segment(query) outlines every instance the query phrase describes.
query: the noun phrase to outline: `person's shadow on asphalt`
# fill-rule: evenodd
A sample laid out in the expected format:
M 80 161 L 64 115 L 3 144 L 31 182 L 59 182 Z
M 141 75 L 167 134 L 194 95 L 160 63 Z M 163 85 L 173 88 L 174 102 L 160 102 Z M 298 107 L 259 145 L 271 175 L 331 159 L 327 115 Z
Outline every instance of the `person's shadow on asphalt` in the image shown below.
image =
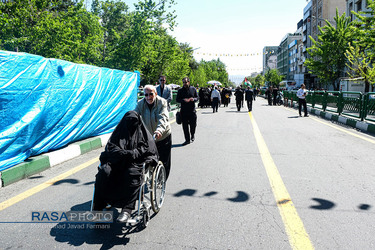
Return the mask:
M 88 223 L 69 223 L 61 222 L 51 228 L 50 235 L 54 237 L 57 242 L 67 243 L 72 246 L 81 246 L 84 244 L 89 244 L 102 245 L 99 249 L 110 249 L 117 245 L 121 245 L 125 246 L 131 240 L 126 236 L 132 233 L 138 232 L 142 229 L 136 227 L 130 228 L 125 228 L 125 224 L 117 223 L 104 223 L 100 224 Z M 90 211 L 91 200 L 82 204 L 75 205 L 71 209 L 71 211 Z M 114 209 L 113 215 L 114 221 L 118 215 L 118 211 Z

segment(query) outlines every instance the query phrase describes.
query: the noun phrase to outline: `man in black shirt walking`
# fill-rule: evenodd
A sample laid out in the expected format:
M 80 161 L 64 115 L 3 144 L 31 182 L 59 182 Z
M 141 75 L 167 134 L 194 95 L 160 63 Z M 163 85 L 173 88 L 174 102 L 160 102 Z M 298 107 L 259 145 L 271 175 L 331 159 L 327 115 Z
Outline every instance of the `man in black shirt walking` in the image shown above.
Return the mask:
M 252 91 L 248 85 L 246 92 L 245 90 L 245 99 L 247 102 L 248 111 L 251 112 L 252 110 L 252 104 L 254 96 L 253 89 Z
M 197 118 L 195 107 L 195 104 L 198 100 L 198 95 L 196 89 L 190 85 L 190 79 L 186 76 L 183 80 L 183 88 L 179 89 L 177 94 L 176 101 L 181 104 L 181 111 L 182 125 L 184 133 L 185 141 L 182 145 L 186 145 L 195 140 L 195 132 L 196 128 Z M 189 125 L 190 127 L 190 133 L 189 130 Z

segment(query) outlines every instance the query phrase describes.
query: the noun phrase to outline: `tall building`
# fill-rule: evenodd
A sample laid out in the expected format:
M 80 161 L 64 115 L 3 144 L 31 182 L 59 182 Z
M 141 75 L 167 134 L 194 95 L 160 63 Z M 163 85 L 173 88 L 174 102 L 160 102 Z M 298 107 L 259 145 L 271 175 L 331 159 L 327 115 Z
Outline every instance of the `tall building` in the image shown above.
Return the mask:
M 335 25 L 334 17 L 336 16 L 336 7 L 341 16 L 344 12 L 348 13 L 347 6 L 349 6 L 349 2 L 357 2 L 362 0 L 310 0 L 303 10 L 303 50 L 302 61 L 304 62 L 309 56 L 307 49 L 313 45 L 311 40 L 309 36 L 311 36 L 314 40 L 318 40 L 319 31 L 318 26 L 322 27 L 326 25 L 325 20 L 329 21 L 332 25 Z M 308 69 L 302 65 L 302 70 L 304 77 L 304 82 L 307 88 L 311 88 L 315 87 L 318 80 L 315 76 L 308 73 Z M 366 0 L 361 1 L 366 2 Z
M 296 73 L 297 69 L 296 67 L 297 63 L 298 45 L 302 39 L 302 33 L 297 31 L 296 33 L 288 33 L 282 40 L 279 46 L 277 53 L 277 68 L 280 73 L 280 74 L 284 75 L 286 80 L 294 80 L 294 74 Z
M 326 24 L 325 21 L 326 20 L 330 22 L 333 26 L 335 24 L 334 19 L 336 15 L 336 8 L 338 11 L 339 15 L 342 15 L 345 11 L 346 13 L 346 1 L 342 0 L 311 0 L 312 3 L 311 8 L 311 33 L 314 40 L 317 40 L 318 34 L 319 36 L 319 31 L 318 26 L 322 27 Z M 367 0 L 363 0 L 364 2 Z
M 263 76 L 268 70 L 273 69 L 277 69 L 277 54 L 278 46 L 265 46 L 263 49 Z
M 367 0 L 347 0 L 346 3 L 346 16 L 350 17 L 352 21 L 353 20 L 356 19 L 355 15 L 351 13 L 352 11 L 357 12 L 364 11 L 368 11 L 370 10 L 367 5 L 368 5 Z
M 289 73 L 287 73 L 291 76 L 287 78 L 288 80 L 292 79 L 296 81 L 298 85 L 303 83 L 304 81 L 304 77 L 302 71 L 302 67 L 303 61 L 302 63 L 303 38 L 302 34 L 303 26 L 303 21 L 302 19 L 298 22 L 297 27 L 297 29 L 296 34 L 300 34 L 299 38 L 293 41 L 288 45 L 289 49 Z
M 304 75 L 304 83 L 309 90 L 312 86 L 314 81 L 313 77 L 309 74 L 308 69 L 304 65 L 305 60 L 310 57 L 306 49 L 312 46 L 312 42 L 310 38 L 312 30 L 311 23 L 312 16 L 311 12 L 312 6 L 312 1 L 310 0 L 308 4 L 305 7 L 303 11 L 303 40 L 302 38 L 303 44 L 302 55 L 301 59 L 302 63 L 302 71 Z

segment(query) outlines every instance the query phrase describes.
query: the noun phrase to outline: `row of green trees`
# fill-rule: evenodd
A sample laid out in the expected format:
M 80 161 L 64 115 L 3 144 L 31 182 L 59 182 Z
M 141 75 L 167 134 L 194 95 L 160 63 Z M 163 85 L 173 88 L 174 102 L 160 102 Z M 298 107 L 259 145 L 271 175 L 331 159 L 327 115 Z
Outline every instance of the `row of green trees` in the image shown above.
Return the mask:
M 278 87 L 280 82 L 284 79 L 284 76 L 280 74 L 280 72 L 276 69 L 271 69 L 266 72 L 265 73 L 264 75 L 260 74 L 254 77 L 252 77 L 248 76 L 247 79 L 252 83 L 253 87 L 259 88 L 266 85 L 269 86 L 276 86 Z M 244 84 L 244 81 L 241 83 Z
M 175 38 L 168 34 L 168 30 L 173 30 L 176 25 L 176 16 L 172 8 L 176 4 L 174 0 L 140 0 L 135 6 L 135 10 L 130 11 L 128 6 L 122 1 L 108 0 L 101 1 L 93 0 L 91 11 L 86 10 L 81 0 L 38 0 L 18 1 L 2 0 L 0 4 L 0 49 L 4 50 L 24 52 L 40 55 L 49 58 L 56 58 L 73 62 L 93 65 L 128 71 L 141 71 L 142 84 L 152 84 L 156 82 L 160 74 L 166 75 L 168 82 L 181 85 L 181 79 L 186 76 L 190 77 L 192 83 L 199 83 L 202 87 L 208 80 L 218 80 L 228 86 L 228 74 L 225 69 L 225 64 L 218 60 L 196 62 L 193 57 L 193 48 L 185 43 L 179 43 Z
M 260 87 L 265 85 L 266 78 L 262 74 L 258 74 L 258 75 L 254 77 L 248 76 L 246 77 L 248 81 L 252 84 L 252 87 L 259 88 L 260 88 Z M 246 85 L 244 79 L 242 82 L 242 86 L 244 86 Z M 278 72 L 276 71 L 275 71 L 276 73 Z
M 339 84 L 340 78 L 348 74 L 351 78 L 362 77 L 366 84 L 366 93 L 370 90 L 370 86 L 374 84 L 375 80 L 375 0 L 367 0 L 368 12 L 352 12 L 357 18 L 352 21 L 344 14 L 339 17 L 338 10 L 334 19 L 335 25 L 326 20 L 327 25 L 323 27 L 319 27 L 320 33 L 316 42 L 311 36 L 313 42 L 313 46 L 307 50 L 310 56 L 305 62 L 305 66 L 307 66 L 310 72 L 318 77 L 323 83 L 332 84 L 335 90 L 339 90 Z

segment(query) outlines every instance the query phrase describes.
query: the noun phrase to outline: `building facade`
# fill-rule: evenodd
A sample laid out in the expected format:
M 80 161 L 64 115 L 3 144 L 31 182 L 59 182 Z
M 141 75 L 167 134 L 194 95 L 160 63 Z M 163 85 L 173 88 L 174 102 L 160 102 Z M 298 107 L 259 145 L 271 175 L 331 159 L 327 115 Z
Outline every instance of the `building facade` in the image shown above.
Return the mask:
M 313 45 L 312 40 L 310 39 L 310 35 L 314 40 L 318 39 L 319 32 L 318 26 L 322 27 L 326 25 L 326 21 L 325 20 L 329 21 L 332 25 L 335 25 L 334 17 L 336 16 L 336 8 L 338 12 L 341 16 L 344 12 L 348 13 L 347 8 L 349 5 L 348 1 L 360 1 L 358 0 L 310 0 L 305 7 L 303 11 L 303 45 L 302 52 L 301 61 L 303 61 L 302 66 L 302 73 L 304 76 L 304 83 L 308 89 L 316 87 L 318 79 L 313 75 L 308 72 L 308 68 L 306 68 L 303 64 L 306 59 L 310 57 L 307 50 Z M 365 2 L 367 0 L 362 0 Z
M 310 14 L 311 14 L 310 18 L 311 24 L 311 34 L 315 41 L 319 35 L 319 31 L 318 26 L 322 27 L 326 25 L 326 24 L 325 20 L 329 21 L 333 26 L 335 23 L 334 18 L 336 15 L 336 8 L 338 11 L 339 15 L 342 15 L 345 11 L 346 13 L 346 5 L 347 5 L 346 1 L 342 0 L 311 0 L 311 10 Z M 365 1 L 367 0 L 362 0 Z
M 305 7 L 303 11 L 303 38 L 302 40 L 303 44 L 301 60 L 302 62 L 302 72 L 304 76 L 304 83 L 308 89 L 312 88 L 312 86 L 314 82 L 314 78 L 309 74 L 308 69 L 304 65 L 305 60 L 310 57 L 308 53 L 307 49 L 312 46 L 312 42 L 310 38 L 312 34 L 312 1 L 309 1 L 307 5 Z
M 363 11 L 370 11 L 370 8 L 369 10 L 368 5 L 367 0 L 346 0 L 346 16 L 350 17 L 352 21 L 356 19 L 356 17 L 353 13 L 352 15 L 352 11 L 357 12 L 357 13 Z
M 266 73 L 271 69 L 277 69 L 277 54 L 278 46 L 267 46 L 263 48 L 263 75 Z
M 302 35 L 300 31 L 295 33 L 288 33 L 282 40 L 279 46 L 277 53 L 277 68 L 280 73 L 285 76 L 285 80 L 294 80 L 294 76 L 299 68 L 297 66 L 298 62 L 297 58 L 298 54 L 298 46 L 302 40 Z

